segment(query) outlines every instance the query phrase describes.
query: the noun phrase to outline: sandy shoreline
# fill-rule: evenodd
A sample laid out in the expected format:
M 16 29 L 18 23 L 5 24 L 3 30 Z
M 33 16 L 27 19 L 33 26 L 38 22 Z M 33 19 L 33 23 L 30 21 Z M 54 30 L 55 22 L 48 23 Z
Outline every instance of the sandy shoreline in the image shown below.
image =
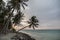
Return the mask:
M 19 32 L 20 33 L 15 34 L 17 33 L 9 33 L 5 35 L 1 36 L 0 35 L 0 40 L 11 40 L 11 38 L 17 35 L 18 35 L 19 38 L 21 38 L 21 37 L 28 40 L 28 39 L 32 40 L 36 40 L 34 38 L 29 35 L 25 33 Z

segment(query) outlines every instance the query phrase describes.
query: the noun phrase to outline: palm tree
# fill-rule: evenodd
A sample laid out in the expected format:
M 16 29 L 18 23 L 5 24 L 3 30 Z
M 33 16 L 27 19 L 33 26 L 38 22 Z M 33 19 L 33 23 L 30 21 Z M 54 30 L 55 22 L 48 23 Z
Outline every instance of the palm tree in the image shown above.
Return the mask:
M 24 6 L 27 6 L 27 4 L 25 2 L 27 2 L 28 0 L 10 0 L 10 1 L 8 1 L 7 6 L 6 5 L 5 6 L 3 6 L 4 5 L 2 0 L 0 0 L 0 12 L 2 8 L 5 7 L 6 10 L 3 9 L 4 12 L 3 12 L 3 14 L 1 15 L 0 13 L 0 16 L 2 16 L 3 17 L 3 20 L 2 21 L 4 26 L 3 28 L 3 31 L 5 31 L 5 32 L 11 28 L 13 24 L 18 24 L 22 18 L 24 14 L 22 14 L 22 12 L 21 12 L 21 5 L 25 9 L 25 7 Z M 13 16 L 14 13 L 13 12 L 14 12 L 14 10 L 17 10 L 17 15 Z M 12 22 L 12 20 L 14 21 Z M 3 20 L 5 20 L 3 21 Z M 3 16 L 2 15 L 3 15 Z M 13 18 L 13 19 L 12 18 Z M 12 20 L 11 19 L 12 19 Z
M 4 11 L 5 6 L 4 8 L 5 5 L 3 0 L 0 0 L 0 22 L 2 23 L 4 15 L 3 13 Z
M 10 1 L 8 1 L 8 4 L 7 3 L 8 11 L 9 9 L 12 10 L 12 12 L 11 11 L 8 18 L 8 20 L 6 24 L 8 24 L 9 25 L 8 21 L 13 17 L 12 21 L 13 20 L 13 23 L 11 23 L 16 25 L 16 24 L 19 24 L 21 22 L 21 19 L 24 19 L 22 17 L 24 16 L 24 14 L 22 14 L 22 12 L 21 12 L 21 5 L 25 9 L 24 5 L 27 6 L 27 4 L 25 2 L 27 2 L 28 0 L 10 0 Z M 15 9 L 17 10 L 17 15 L 13 16 L 13 13 Z M 13 9 L 13 10 L 12 10 Z
M 24 5 L 27 6 L 27 4 L 25 2 L 27 2 L 28 0 L 10 0 L 10 1 L 8 1 L 7 7 L 13 11 L 11 12 L 9 17 L 11 19 L 12 17 L 14 17 L 16 20 L 14 20 L 15 22 L 14 23 L 17 24 L 18 21 L 19 21 L 19 19 L 21 20 L 21 18 L 23 15 L 21 16 L 22 12 L 21 12 L 21 5 L 24 8 L 25 8 Z M 13 13 L 15 9 L 17 10 L 17 15 L 13 16 Z M 12 9 L 13 9 L 13 10 Z M 18 16 L 18 17 L 17 17 Z
M 25 10 L 24 4 L 26 7 L 27 5 L 25 2 L 29 1 L 27 0 L 10 0 L 12 1 L 8 1 L 8 6 L 11 6 L 9 7 L 15 9 L 20 10 L 21 5 Z
M 0 0 L 0 33 L 3 27 L 4 17 L 6 15 L 2 14 L 4 13 L 5 6 L 4 8 L 5 5 L 5 2 L 2 0 Z
M 37 16 L 33 16 L 29 19 L 28 23 L 29 25 L 24 27 L 19 30 L 18 31 L 22 30 L 27 27 L 31 28 L 32 27 L 35 31 L 35 26 L 37 28 L 39 24 L 37 23 L 39 22 L 37 18 L 35 17 Z
M 2 8 L 3 9 L 4 9 L 5 3 L 3 0 L 0 0 L 0 12 Z
M 17 15 L 15 15 L 13 19 L 14 21 L 12 22 L 16 25 L 20 23 L 21 21 L 22 19 L 23 21 L 24 14 L 23 14 L 19 11 Z
M 25 2 L 27 2 L 28 0 L 10 0 L 10 1 L 8 1 L 7 6 L 5 5 L 5 6 L 3 6 L 5 8 L 3 9 L 3 13 L 2 14 L 0 14 L 0 16 L 2 16 L 3 18 L 2 22 L 3 22 L 3 26 L 4 26 L 3 31 L 5 30 L 5 31 L 10 30 L 12 28 L 12 26 L 14 23 L 15 25 L 19 24 L 23 18 L 24 14 L 21 12 L 21 5 L 23 7 L 23 9 L 25 9 L 25 7 L 24 6 L 27 6 L 27 4 Z M 31 28 L 32 27 L 33 29 L 35 29 L 35 27 L 38 27 L 38 20 L 36 19 L 36 16 L 32 16 L 31 19 L 28 21 L 28 24 L 30 25 L 26 26 L 21 29 L 20 30 L 24 29 L 24 28 L 28 27 Z M 17 10 L 17 12 L 16 12 L 17 14 L 14 16 L 14 13 L 13 14 L 14 10 Z M 0 1 L 0 5 L 1 5 L 1 3 L 3 3 L 2 0 Z M 0 6 L 0 8 L 1 8 L 0 11 L 1 11 L 2 8 L 1 7 L 2 7 L 2 6 Z M 6 17 L 6 16 L 8 16 Z M 6 6 L 6 7 L 5 6 Z M 12 22 L 13 21 L 13 22 Z
M 28 21 L 29 25 L 30 23 L 29 28 L 33 27 L 31 28 L 35 29 L 36 26 L 37 28 L 39 24 L 37 23 L 39 22 L 37 18 L 35 17 L 37 16 L 32 16 L 30 20 Z

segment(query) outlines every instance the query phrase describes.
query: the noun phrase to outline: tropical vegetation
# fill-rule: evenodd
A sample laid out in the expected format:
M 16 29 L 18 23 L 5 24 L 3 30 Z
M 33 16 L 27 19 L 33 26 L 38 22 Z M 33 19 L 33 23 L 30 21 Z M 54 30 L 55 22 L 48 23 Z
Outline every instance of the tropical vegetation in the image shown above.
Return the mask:
M 3 1 L 5 0 L 0 0 L 0 33 L 2 33 L 6 34 L 10 32 L 16 32 L 16 31 L 12 26 L 14 23 L 14 27 L 15 26 L 21 23 L 21 22 L 24 18 L 24 15 L 21 10 L 21 6 L 24 10 L 26 5 L 27 6 L 29 6 L 25 3 L 30 0 L 8 0 L 6 4 L 6 2 Z M 31 28 L 31 26 L 34 30 L 36 26 L 37 28 L 39 24 L 38 23 L 38 18 L 37 20 L 36 16 L 33 16 L 26 22 L 30 25 L 28 25 L 24 27 L 21 27 L 23 28 L 19 30 L 19 31 L 27 27 Z M 16 12 L 14 13 L 14 11 L 18 11 Z M 16 16 L 15 14 L 16 13 Z

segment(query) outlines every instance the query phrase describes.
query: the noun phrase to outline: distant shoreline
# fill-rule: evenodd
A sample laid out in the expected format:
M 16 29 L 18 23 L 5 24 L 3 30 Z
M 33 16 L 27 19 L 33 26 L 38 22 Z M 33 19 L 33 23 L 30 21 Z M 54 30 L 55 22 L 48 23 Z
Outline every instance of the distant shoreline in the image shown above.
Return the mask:
M 47 30 L 51 30 L 52 31 L 52 30 L 57 30 L 57 31 L 60 31 L 60 29 L 36 29 L 36 30 L 41 30 L 42 31 L 44 30 L 45 31 L 46 30 L 47 31 Z M 24 29 L 24 30 L 31 30 L 31 29 Z M 33 29 L 32 30 L 33 30 Z

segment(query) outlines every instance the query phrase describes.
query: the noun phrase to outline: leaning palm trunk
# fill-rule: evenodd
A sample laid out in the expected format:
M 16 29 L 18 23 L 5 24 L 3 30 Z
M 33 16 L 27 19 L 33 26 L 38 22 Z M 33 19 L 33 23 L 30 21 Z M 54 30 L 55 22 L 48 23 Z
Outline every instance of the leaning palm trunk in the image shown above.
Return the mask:
M 26 26 L 18 30 L 18 32 L 28 27 L 29 26 Z

